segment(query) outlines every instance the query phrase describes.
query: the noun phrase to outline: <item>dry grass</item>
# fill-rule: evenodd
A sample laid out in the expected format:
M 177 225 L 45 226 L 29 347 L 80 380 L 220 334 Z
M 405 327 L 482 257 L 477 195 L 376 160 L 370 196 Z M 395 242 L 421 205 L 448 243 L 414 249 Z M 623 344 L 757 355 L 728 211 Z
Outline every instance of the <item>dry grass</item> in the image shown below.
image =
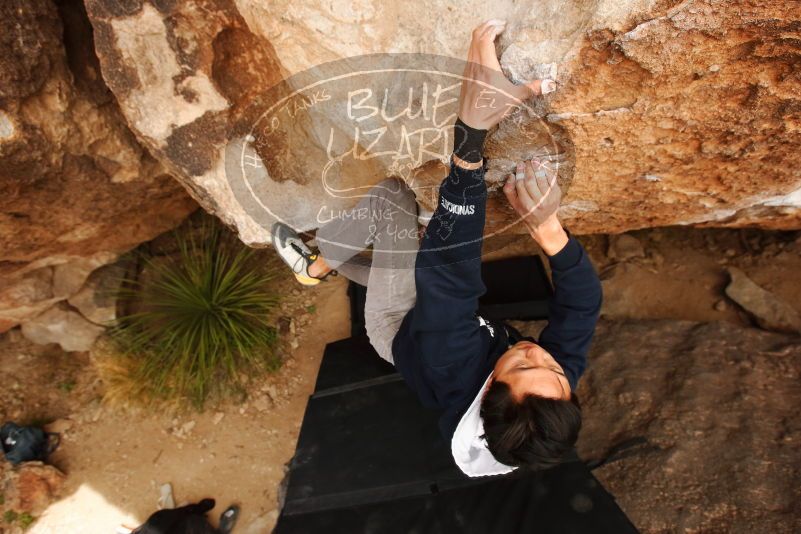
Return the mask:
M 91 351 L 91 361 L 103 385 L 103 403 L 113 408 L 134 411 L 140 411 L 156 407 L 161 411 L 172 413 L 184 410 L 192 404 L 188 399 L 158 397 L 157 393 L 149 384 L 138 379 L 137 371 L 139 363 L 135 357 L 125 354 L 118 350 L 114 341 L 107 336 L 103 336 L 96 341 Z

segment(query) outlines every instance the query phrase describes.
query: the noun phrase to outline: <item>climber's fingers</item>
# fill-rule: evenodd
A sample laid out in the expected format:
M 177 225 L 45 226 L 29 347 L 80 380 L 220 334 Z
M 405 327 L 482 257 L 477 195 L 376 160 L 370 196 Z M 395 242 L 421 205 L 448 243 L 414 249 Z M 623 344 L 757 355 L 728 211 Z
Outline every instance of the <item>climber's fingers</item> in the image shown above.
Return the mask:
M 467 59 L 468 63 L 465 70 L 465 77 L 475 78 L 475 74 L 470 76 L 470 64 L 474 63 L 490 72 L 485 72 L 483 77 L 488 78 L 483 81 L 488 85 L 495 87 L 513 98 L 522 101 L 536 95 L 548 94 L 556 89 L 555 81 L 549 79 L 539 80 L 533 80 L 524 84 L 516 85 L 506 78 L 502 72 L 495 48 L 495 38 L 506 29 L 506 22 L 499 19 L 490 19 L 477 26 L 473 31 Z
M 473 30 L 472 38 L 470 47 L 473 52 L 472 59 L 468 53 L 468 60 L 479 64 L 483 67 L 498 72 L 502 71 L 496 54 L 494 42 L 497 36 L 506 28 L 506 22 L 498 19 L 490 19 Z
M 524 170 L 525 178 L 523 181 L 524 186 L 530 197 L 535 207 L 540 205 L 548 191 L 546 176 L 546 186 L 541 188 L 539 182 L 540 172 L 545 172 L 541 170 L 536 170 L 533 160 L 524 162 Z
M 530 166 L 521 162 L 517 164 L 514 184 L 518 201 L 522 209 L 519 213 L 523 215 L 531 212 L 538 204 L 539 192 L 534 185 L 534 192 L 528 183 L 533 179 L 533 173 L 530 172 Z
M 512 207 L 517 213 L 522 215 L 526 210 L 521 204 L 515 184 L 515 175 L 509 173 L 503 187 L 503 191 L 508 201 Z
M 500 33 L 505 29 L 506 25 L 506 21 L 498 19 L 492 19 L 487 21 L 481 35 L 482 38 L 486 38 L 493 42 L 499 33 Z

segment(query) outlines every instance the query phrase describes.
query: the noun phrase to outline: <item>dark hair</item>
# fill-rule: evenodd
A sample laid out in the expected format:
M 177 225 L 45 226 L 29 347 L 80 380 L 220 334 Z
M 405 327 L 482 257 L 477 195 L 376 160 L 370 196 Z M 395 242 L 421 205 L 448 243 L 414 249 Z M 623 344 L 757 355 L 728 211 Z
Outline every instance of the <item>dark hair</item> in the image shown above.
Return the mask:
M 570 400 L 547 398 L 529 394 L 519 400 L 515 399 L 508 384 L 496 379 L 487 391 L 481 403 L 480 413 L 484 427 L 484 437 L 487 441 L 489 450 L 498 461 L 506 465 L 523 466 L 536 470 L 553 466 L 561 462 L 567 452 L 571 450 L 575 444 L 581 427 L 581 410 L 576 396 L 571 393 Z

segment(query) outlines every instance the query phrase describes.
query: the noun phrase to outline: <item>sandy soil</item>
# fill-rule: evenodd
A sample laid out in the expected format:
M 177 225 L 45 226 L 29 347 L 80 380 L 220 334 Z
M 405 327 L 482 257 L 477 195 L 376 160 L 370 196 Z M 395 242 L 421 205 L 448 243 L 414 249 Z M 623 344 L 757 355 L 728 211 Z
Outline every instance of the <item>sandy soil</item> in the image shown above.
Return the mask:
M 55 420 L 65 439 L 52 461 L 69 475 L 61 499 L 51 505 L 28 532 L 43 533 L 110 533 L 120 524 L 135 526 L 156 509 L 160 484 L 171 482 L 178 504 L 210 496 L 218 500 L 213 519 L 231 502 L 243 505 L 239 533 L 270 532 L 277 515 L 277 497 L 285 466 L 293 454 L 298 431 L 325 343 L 349 336 L 346 281 L 340 278 L 313 289 L 295 290 L 288 294 L 281 314 L 296 318 L 295 335 L 288 333 L 284 341 L 291 356 L 282 370 L 253 384 L 249 398 L 243 402 L 229 401 L 199 414 L 130 414 L 104 406 L 98 401 L 102 388 L 86 354 L 64 354 L 56 346 L 36 347 L 21 339 L 16 330 L 0 337 L 0 383 L 11 386 L 0 389 L 0 415 L 7 419 L 38 422 Z M 617 322 L 631 318 L 707 321 L 724 320 L 741 327 L 751 320 L 721 295 L 726 282 L 725 264 L 738 265 L 756 282 L 784 297 L 801 311 L 801 243 L 795 234 L 702 230 L 668 229 L 635 233 L 644 247 L 644 256 L 617 263 L 607 256 L 608 238 L 601 236 L 582 238 L 604 279 L 605 295 L 604 317 Z M 660 494 L 670 501 L 671 488 L 661 485 L 670 478 L 664 473 L 649 474 L 651 486 L 638 485 L 635 480 L 620 475 L 621 461 L 601 471 L 625 508 L 651 532 L 680 532 L 670 506 L 657 507 L 650 513 L 644 503 Z M 486 245 L 499 257 L 534 249 L 527 240 L 505 239 Z M 613 421 L 622 408 L 612 401 L 590 403 L 598 421 Z M 600 453 L 626 432 L 585 444 L 590 454 Z M 671 402 L 670 390 L 650 410 L 655 420 L 665 415 L 656 405 Z M 718 463 L 705 476 L 715 476 L 727 466 Z M 627 382 L 625 367 L 619 369 L 625 384 L 636 383 L 635 372 Z M 281 279 L 282 288 L 295 288 L 290 279 Z M 676 341 L 677 352 L 687 347 Z M 312 313 L 306 308 L 313 303 L 317 309 Z M 618 395 L 634 394 L 619 388 Z M 744 501 L 743 506 L 753 506 L 755 501 Z
M 130 414 L 102 406 L 94 393 L 100 390 L 85 355 L 65 354 L 56 346 L 36 347 L 14 335 L 2 337 L 0 344 L 3 361 L 0 383 L 20 383 L 14 394 L 21 404 L 33 399 L 40 404 L 31 413 L 21 409 L 2 410 L 6 419 L 29 420 L 28 412 L 38 421 L 62 418 L 54 424 L 63 431 L 63 443 L 51 461 L 68 475 L 62 499 L 52 505 L 27 532 L 55 534 L 108 534 L 121 524 L 135 527 L 156 510 L 160 484 L 171 482 L 177 504 L 212 497 L 218 501 L 210 516 L 215 520 L 230 503 L 239 503 L 243 509 L 237 533 L 262 533 L 270 531 L 277 517 L 278 487 L 284 476 L 284 466 L 292 457 L 308 395 L 312 392 L 316 374 L 325 344 L 350 335 L 345 279 L 335 279 L 313 291 L 316 309 L 306 326 L 297 325 L 297 347 L 280 371 L 254 384 L 250 397 L 242 403 L 231 401 L 198 414 Z M 303 310 L 313 293 L 299 291 L 285 299 L 287 310 Z M 58 387 L 65 380 L 77 382 L 70 392 Z M 30 369 L 51 369 L 47 374 L 26 371 Z M 10 406 L 6 397 L 2 399 L 4 408 Z

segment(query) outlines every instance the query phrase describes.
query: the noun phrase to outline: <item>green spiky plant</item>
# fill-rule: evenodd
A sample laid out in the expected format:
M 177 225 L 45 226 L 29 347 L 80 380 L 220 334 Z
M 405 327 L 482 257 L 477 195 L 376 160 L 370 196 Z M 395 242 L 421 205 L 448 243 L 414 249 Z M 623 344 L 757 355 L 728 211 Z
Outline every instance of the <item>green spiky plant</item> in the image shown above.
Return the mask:
M 123 308 L 134 310 L 122 314 L 110 332 L 119 349 L 132 360 L 130 368 L 131 378 L 155 396 L 168 399 L 189 399 L 199 409 L 213 391 L 241 390 L 241 375 L 246 375 L 257 369 L 274 369 L 279 364 L 273 350 L 277 334 L 269 319 L 278 299 L 270 291 L 268 285 L 272 275 L 254 261 L 254 251 L 222 232 L 220 223 L 204 222 L 199 231 L 174 234 L 180 251 L 172 258 L 142 256 L 144 277 L 123 280 L 118 295 Z

